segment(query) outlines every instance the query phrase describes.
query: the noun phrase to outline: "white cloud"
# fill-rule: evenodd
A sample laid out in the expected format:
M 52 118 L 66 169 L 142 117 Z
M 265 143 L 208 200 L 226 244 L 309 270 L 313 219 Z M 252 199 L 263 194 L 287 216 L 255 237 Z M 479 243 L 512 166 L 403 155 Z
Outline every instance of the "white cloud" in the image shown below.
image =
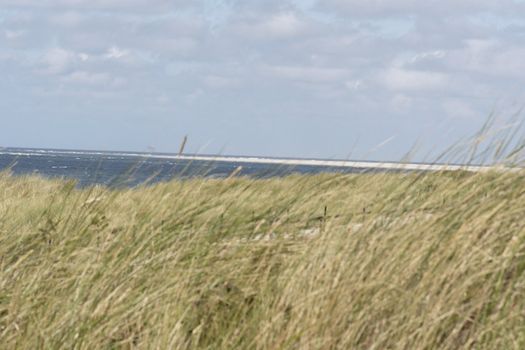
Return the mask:
M 345 82 L 351 74 L 349 70 L 345 69 L 320 67 L 298 66 L 270 66 L 266 67 L 263 67 L 263 71 L 272 76 L 282 79 L 293 81 L 315 83 L 329 83 L 338 82 L 345 83 Z
M 86 19 L 86 15 L 79 11 L 73 11 L 69 11 L 61 12 L 54 14 L 50 16 L 49 21 L 54 24 L 67 27 L 74 27 L 79 25 L 83 23 Z
M 68 69 L 71 65 L 78 57 L 74 52 L 70 51 L 60 48 L 53 48 L 45 52 L 41 60 L 41 63 L 44 67 L 42 72 L 49 74 L 57 74 L 62 73 Z
M 22 30 L 5 30 L 4 35 L 5 33 L 5 37 L 9 40 L 15 40 L 23 36 L 25 32 Z
M 479 74 L 496 76 L 508 78 L 519 76 L 525 77 L 525 60 L 522 58 L 525 57 L 525 49 L 521 46 L 500 42 L 491 38 L 490 40 L 469 40 L 464 50 L 456 52 L 455 58 L 455 62 L 464 65 L 467 70 L 475 72 Z
M 424 1 L 418 0 L 369 0 L 365 1 L 359 0 L 319 0 L 317 4 L 317 8 L 339 15 L 348 16 L 356 18 L 363 17 L 403 17 L 416 15 L 425 17 L 446 16 L 459 16 L 490 12 L 490 13 L 514 16 L 525 13 L 525 4 L 511 0 L 428 0 Z
M 147 38 L 144 46 L 154 51 L 161 52 L 166 55 L 172 56 L 184 56 L 190 54 L 199 48 L 199 41 L 194 38 L 188 37 L 162 37 L 158 36 L 160 37 Z
M 230 88 L 236 88 L 241 86 L 241 82 L 240 79 L 236 78 L 222 76 L 214 75 L 209 75 L 204 78 L 205 85 L 207 86 L 215 89 Z
M 277 14 L 271 17 L 266 21 L 261 23 L 259 28 L 258 28 L 261 32 L 271 36 L 282 37 L 290 37 L 299 34 L 304 27 L 304 25 L 300 19 L 293 13 L 280 13 L 282 14 Z
M 101 10 L 140 10 L 140 9 L 148 11 L 155 10 L 161 11 L 164 9 L 175 6 L 182 8 L 194 7 L 196 1 L 184 0 L 0 0 L 0 5 L 2 6 L 20 8 L 39 8 L 62 9 L 78 9 Z
M 304 33 L 308 30 L 308 24 L 304 18 L 300 18 L 297 13 L 291 12 L 279 12 L 275 13 L 267 14 L 264 13 L 255 15 L 251 14 L 238 17 L 233 24 L 232 29 L 236 35 L 250 39 L 262 39 L 266 40 L 279 39 L 284 39 L 297 37 Z
M 93 73 L 85 71 L 75 71 L 61 79 L 65 82 L 86 85 L 102 85 L 107 84 L 111 81 L 111 77 L 106 73 Z
M 475 119 L 479 116 L 479 112 L 474 109 L 471 104 L 464 100 L 449 98 L 443 101 L 442 105 L 446 115 L 455 118 L 471 119 Z
M 413 105 L 413 98 L 405 94 L 398 93 L 393 96 L 390 100 L 390 106 L 392 110 L 398 113 L 405 113 L 410 110 L 410 109 Z
M 446 54 L 445 51 L 441 50 L 434 50 L 436 51 L 417 53 L 419 54 L 414 55 L 410 61 L 412 62 L 410 63 L 418 63 L 422 61 L 435 60 L 444 58 Z
M 387 70 L 381 78 L 387 88 L 395 91 L 400 90 L 408 90 L 417 91 L 443 88 L 446 87 L 449 82 L 449 78 L 446 74 L 438 72 L 409 70 L 401 68 L 392 68 Z
M 106 58 L 111 59 L 115 59 L 117 60 L 124 57 L 129 55 L 129 51 L 121 49 L 117 47 L 113 46 L 107 50 L 107 52 L 105 55 Z
M 344 85 L 345 85 L 347 89 L 351 90 L 356 91 L 363 87 L 363 85 L 364 85 L 362 80 L 356 79 L 358 80 L 353 80 L 345 81 Z

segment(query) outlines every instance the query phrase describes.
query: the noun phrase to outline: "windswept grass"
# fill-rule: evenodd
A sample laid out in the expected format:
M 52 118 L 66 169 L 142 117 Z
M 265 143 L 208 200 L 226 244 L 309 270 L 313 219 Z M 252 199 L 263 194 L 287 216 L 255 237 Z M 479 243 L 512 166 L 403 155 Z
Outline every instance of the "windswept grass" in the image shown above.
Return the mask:
M 169 349 L 432 349 L 436 348 L 525 349 L 525 173 L 493 172 L 481 174 L 443 173 L 297 176 L 266 180 L 235 178 L 224 180 L 186 180 L 133 189 L 75 188 L 74 183 L 33 178 L 16 178 L 3 173 L 0 178 L 0 347 L 27 349 Z

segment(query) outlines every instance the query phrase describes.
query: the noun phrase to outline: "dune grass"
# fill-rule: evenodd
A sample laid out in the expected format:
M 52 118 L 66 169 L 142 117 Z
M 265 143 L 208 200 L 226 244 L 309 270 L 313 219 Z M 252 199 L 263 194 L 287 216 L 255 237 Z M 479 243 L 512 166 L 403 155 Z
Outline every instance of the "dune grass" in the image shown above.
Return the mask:
M 523 349 L 525 340 L 525 172 L 492 172 L 475 174 L 463 172 L 298 176 L 261 180 L 243 178 L 181 180 L 130 189 L 76 188 L 72 182 L 0 175 L 0 347 L 26 349 L 433 349 L 438 348 Z

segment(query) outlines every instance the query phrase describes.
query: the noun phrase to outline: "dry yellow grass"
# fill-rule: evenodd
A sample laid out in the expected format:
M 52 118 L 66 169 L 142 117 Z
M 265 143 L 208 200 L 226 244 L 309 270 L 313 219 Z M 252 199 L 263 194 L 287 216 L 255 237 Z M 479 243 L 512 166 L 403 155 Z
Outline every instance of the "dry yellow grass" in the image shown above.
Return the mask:
M 473 174 L 443 173 L 295 176 L 266 180 L 236 179 L 175 181 L 142 188 L 111 190 L 99 187 L 77 190 L 73 183 L 28 177 L 16 178 L 4 173 L 0 179 L 0 347 L 27 349 L 354 349 L 430 349 L 439 348 L 520 349 L 525 347 L 525 176 L 524 172 Z

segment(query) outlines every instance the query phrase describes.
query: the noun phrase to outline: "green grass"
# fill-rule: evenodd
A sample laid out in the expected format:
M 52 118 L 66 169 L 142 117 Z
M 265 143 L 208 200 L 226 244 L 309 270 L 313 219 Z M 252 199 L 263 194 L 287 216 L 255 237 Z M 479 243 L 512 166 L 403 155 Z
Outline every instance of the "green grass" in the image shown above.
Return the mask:
M 482 174 L 448 173 L 295 176 L 265 180 L 236 179 L 174 181 L 147 187 L 111 190 L 100 187 L 77 189 L 72 182 L 0 175 L 0 348 L 41 349 L 425 349 L 443 348 L 525 349 L 525 172 L 507 173 L 497 171 Z

